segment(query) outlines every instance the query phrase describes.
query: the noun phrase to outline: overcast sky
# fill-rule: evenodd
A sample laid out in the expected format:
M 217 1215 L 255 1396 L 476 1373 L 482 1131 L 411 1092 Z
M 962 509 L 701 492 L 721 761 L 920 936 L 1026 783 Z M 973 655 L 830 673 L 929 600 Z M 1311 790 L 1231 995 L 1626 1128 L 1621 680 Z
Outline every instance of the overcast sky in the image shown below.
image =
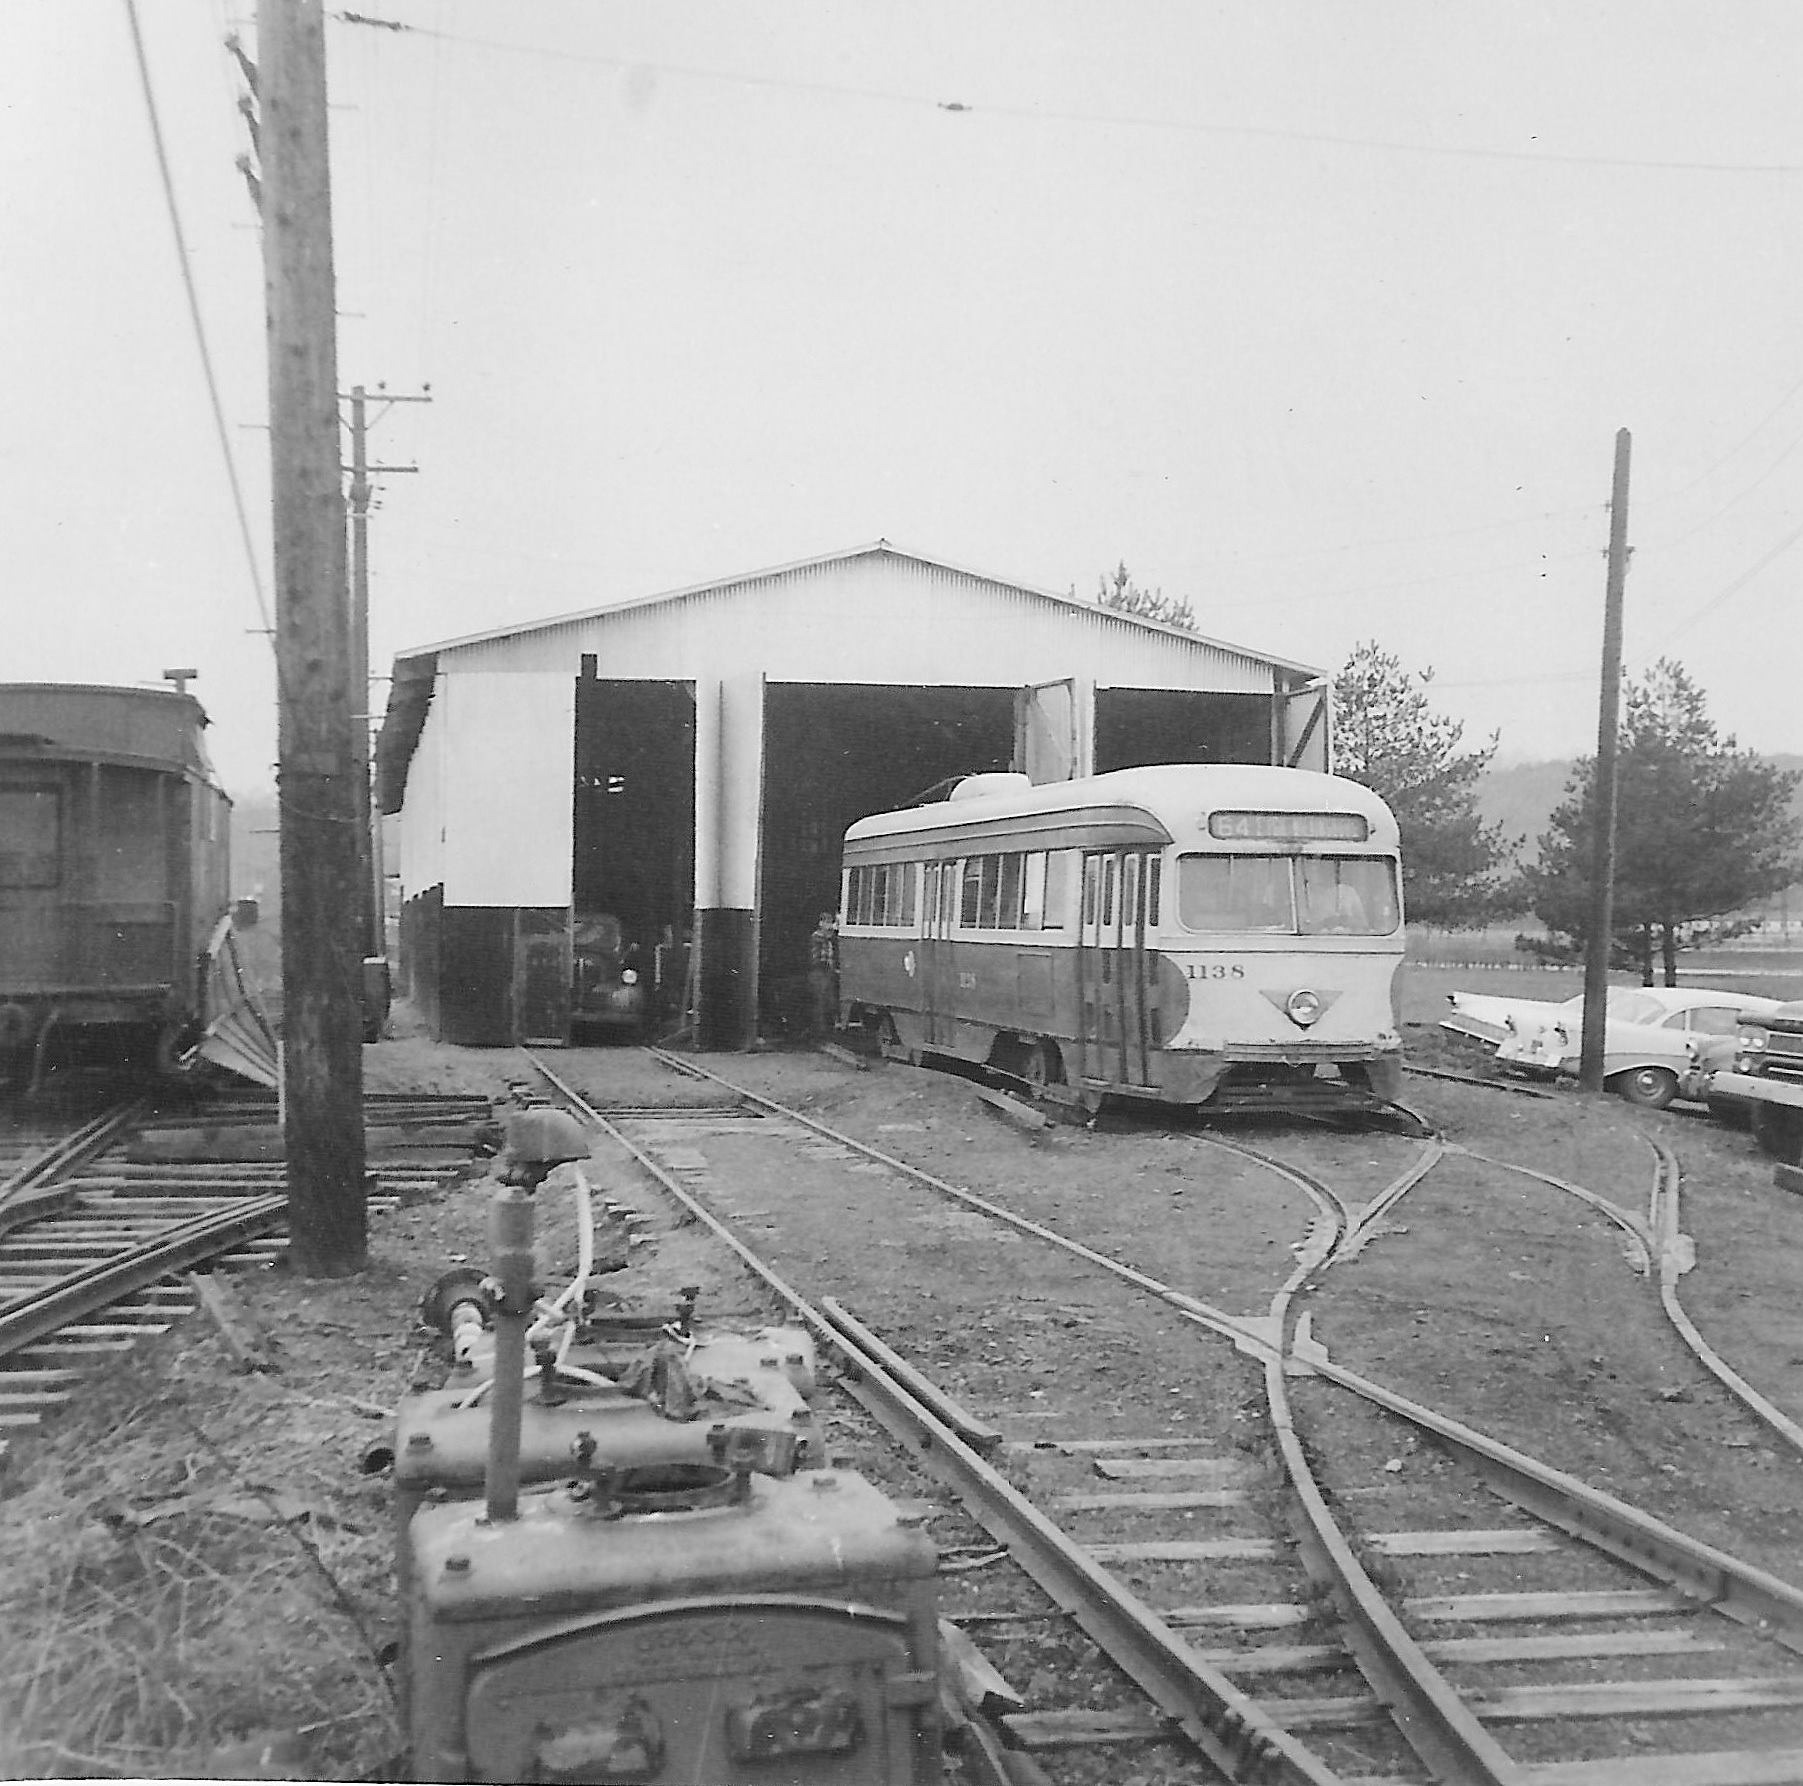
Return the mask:
M 1138 582 L 1191 600 L 1204 633 L 1331 670 L 1368 637 L 1436 674 L 1437 704 L 1516 759 L 1592 749 L 1614 433 L 1634 436 L 1626 647 L 1631 670 L 1674 654 L 1706 688 L 1718 723 L 1761 751 L 1803 751 L 1797 584 L 1803 548 L 1803 6 L 1771 4 L 1264 0 L 1147 3 L 363 0 L 398 31 L 327 14 L 342 381 L 434 396 L 387 412 L 371 444 L 392 465 L 373 524 L 372 664 L 412 646 L 887 539 L 916 552 L 1037 586 L 1086 594 L 1123 557 Z M 3 0 L 0 111 L 4 680 L 154 681 L 165 666 L 197 666 L 220 767 L 240 794 L 272 780 L 273 666 L 181 279 L 125 0 Z M 270 590 L 262 271 L 228 31 L 254 45 L 254 13 L 216 0 L 138 0 L 149 73 L 263 590 Z

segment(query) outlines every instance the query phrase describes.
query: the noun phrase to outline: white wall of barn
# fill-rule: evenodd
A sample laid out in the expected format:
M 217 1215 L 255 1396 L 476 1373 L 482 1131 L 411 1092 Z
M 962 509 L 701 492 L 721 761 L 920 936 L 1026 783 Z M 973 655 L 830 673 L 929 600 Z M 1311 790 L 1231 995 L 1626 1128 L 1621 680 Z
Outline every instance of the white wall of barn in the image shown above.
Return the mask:
M 570 901 L 572 879 L 574 676 L 537 672 L 460 672 L 441 676 L 411 766 L 402 818 L 402 883 L 406 897 L 442 882 L 447 906 L 565 907 Z
M 672 597 L 439 647 L 435 694 L 409 768 L 401 828 L 401 880 L 408 896 L 443 881 L 447 905 L 557 906 L 568 902 L 571 882 L 574 685 L 584 653 L 594 653 L 601 678 L 687 680 L 697 697 L 696 905 L 749 909 L 756 904 L 763 755 L 762 692 L 767 682 L 1008 687 L 1075 676 L 1092 686 L 1272 695 L 1276 672 L 1268 660 L 1081 604 L 1069 605 L 992 580 L 887 551 L 804 565 Z
M 398 861 L 389 866 L 399 874 L 403 901 L 443 882 L 446 823 L 443 788 L 443 764 L 447 733 L 446 705 L 435 698 L 444 693 L 442 686 L 435 686 L 433 704 L 428 708 L 408 768 L 404 802 L 398 817 Z
M 526 631 L 440 648 L 441 669 L 558 669 L 574 676 L 582 652 L 596 653 L 602 678 L 719 678 L 759 667 L 770 681 L 1009 687 L 1081 674 L 1104 686 L 1272 694 L 1275 679 L 1269 661 L 1203 640 L 1150 628 L 1097 606 L 1066 604 L 989 579 L 897 555 L 876 553 L 802 566 L 670 598 L 555 622 Z

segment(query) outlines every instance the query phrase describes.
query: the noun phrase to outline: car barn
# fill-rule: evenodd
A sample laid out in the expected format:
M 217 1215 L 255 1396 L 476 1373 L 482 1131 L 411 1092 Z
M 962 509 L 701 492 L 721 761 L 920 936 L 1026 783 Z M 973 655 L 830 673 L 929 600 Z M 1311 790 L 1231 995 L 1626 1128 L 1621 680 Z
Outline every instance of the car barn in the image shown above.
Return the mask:
M 568 1042 L 599 1030 L 661 1036 L 686 1028 L 704 1048 L 734 1048 L 796 1028 L 805 1016 L 807 939 L 819 911 L 836 903 L 842 834 L 855 819 L 932 798 L 966 773 L 1015 768 L 1041 782 L 1149 763 L 1240 762 L 1328 768 L 1326 687 L 1319 671 L 1076 599 L 957 568 L 884 543 L 398 654 L 376 755 L 381 811 L 398 817 L 402 986 L 438 1040 L 479 1045 Z

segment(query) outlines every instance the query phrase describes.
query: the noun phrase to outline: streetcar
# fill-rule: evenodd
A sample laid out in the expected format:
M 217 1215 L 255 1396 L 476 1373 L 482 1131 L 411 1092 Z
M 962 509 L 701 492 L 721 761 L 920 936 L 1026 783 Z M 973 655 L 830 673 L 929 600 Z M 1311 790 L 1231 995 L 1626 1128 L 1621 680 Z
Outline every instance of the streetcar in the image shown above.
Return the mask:
M 79 1062 L 139 1061 L 169 1073 L 199 1037 L 207 1017 L 209 966 L 229 928 L 229 801 L 212 767 L 203 741 L 207 717 L 194 696 L 172 689 L 14 683 L 0 685 L 0 1084 L 38 1083 L 50 1058 Z
M 1401 1095 L 1400 976 L 1404 942 L 1397 822 L 1380 797 L 1352 781 L 1311 771 L 1256 765 L 1157 765 L 1036 786 L 1017 773 L 967 776 L 943 802 L 863 818 L 845 833 L 840 898 L 840 1018 L 870 1048 L 916 1060 L 938 1056 L 975 1064 L 1045 1095 L 1094 1109 L 1108 1096 L 1221 1110 L 1322 1105 L 1373 1109 Z

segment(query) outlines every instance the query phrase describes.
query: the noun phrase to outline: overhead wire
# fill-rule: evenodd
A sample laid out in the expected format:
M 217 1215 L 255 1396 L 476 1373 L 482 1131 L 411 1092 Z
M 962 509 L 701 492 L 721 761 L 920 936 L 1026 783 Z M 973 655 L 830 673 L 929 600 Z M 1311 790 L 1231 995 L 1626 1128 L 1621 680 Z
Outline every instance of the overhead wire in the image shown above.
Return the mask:
M 1037 122 L 1075 123 L 1173 131 L 1190 134 L 1294 142 L 1303 144 L 1564 167 L 1589 166 L 1611 169 L 1772 176 L 1803 172 L 1803 162 L 1743 163 L 1591 155 L 1412 142 L 1402 140 L 1153 116 L 967 102 L 902 91 L 762 75 L 469 36 L 357 11 L 341 10 L 327 15 L 339 22 L 428 39 L 436 38 L 472 47 L 563 62 L 618 68 L 652 67 L 659 73 L 757 88 L 813 93 L 932 109 L 950 114 L 998 116 Z
M 188 253 L 181 216 L 149 68 L 136 0 L 123 0 L 147 111 L 158 170 L 173 234 L 177 260 L 202 369 L 214 425 L 226 471 L 257 608 L 271 651 L 275 650 L 274 625 L 258 562 L 245 499 L 232 447 L 213 360 Z
M 1799 524 L 1779 540 L 1749 567 L 1706 601 L 1691 610 L 1681 622 L 1667 632 L 1652 650 L 1661 654 L 1671 642 L 1689 630 L 1741 590 L 1764 570 L 1803 538 L 1803 524 Z

